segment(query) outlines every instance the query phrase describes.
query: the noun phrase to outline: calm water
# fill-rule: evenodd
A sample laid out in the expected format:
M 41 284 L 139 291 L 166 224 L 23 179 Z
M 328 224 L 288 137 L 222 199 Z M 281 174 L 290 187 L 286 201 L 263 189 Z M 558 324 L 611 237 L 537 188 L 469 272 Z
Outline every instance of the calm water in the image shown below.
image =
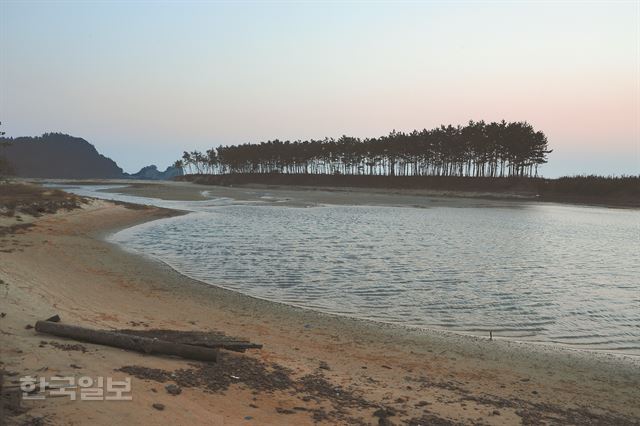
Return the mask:
M 235 203 L 226 199 L 189 203 L 143 199 L 148 203 L 194 211 L 190 215 L 152 222 L 116 233 L 111 239 L 123 246 L 161 259 L 188 276 L 262 298 L 327 312 L 410 326 L 442 329 L 486 335 L 490 329 L 496 335 L 531 341 L 552 342 L 584 348 L 640 354 L 640 211 L 549 204 L 515 203 L 509 207 L 459 207 L 411 208 L 364 206 L 330 206 L 301 208 Z M 94 188 L 75 191 L 96 196 Z M 119 199 L 137 201 L 134 197 L 114 196 Z M 115 197 L 102 193 L 101 197 Z

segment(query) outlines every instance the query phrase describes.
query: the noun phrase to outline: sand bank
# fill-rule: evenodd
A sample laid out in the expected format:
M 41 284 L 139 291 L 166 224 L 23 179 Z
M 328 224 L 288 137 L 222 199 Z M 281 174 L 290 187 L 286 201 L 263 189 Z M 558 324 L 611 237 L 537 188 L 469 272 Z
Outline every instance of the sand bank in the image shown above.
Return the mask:
M 104 192 L 118 193 L 135 196 L 156 198 L 164 200 L 198 201 L 216 197 L 224 197 L 242 201 L 253 201 L 298 207 L 313 206 L 325 204 L 348 205 L 406 206 L 424 208 L 441 206 L 460 207 L 517 207 L 526 204 L 535 204 L 537 203 L 516 195 L 508 196 L 501 194 L 445 191 L 362 188 L 283 186 L 253 184 L 236 186 L 215 186 L 194 184 L 189 182 L 158 181 L 104 180 L 78 181 L 49 181 L 48 182 L 71 184 L 118 185 L 118 188 L 104 190 Z

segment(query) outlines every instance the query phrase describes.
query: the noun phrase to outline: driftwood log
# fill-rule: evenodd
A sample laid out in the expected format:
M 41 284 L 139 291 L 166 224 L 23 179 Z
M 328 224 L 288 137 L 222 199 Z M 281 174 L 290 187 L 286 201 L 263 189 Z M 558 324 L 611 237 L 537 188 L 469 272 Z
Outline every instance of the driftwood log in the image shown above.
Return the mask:
M 115 347 L 150 354 L 158 354 L 180 356 L 178 357 L 203 361 L 217 361 L 218 349 L 171 342 L 158 339 L 125 334 L 103 330 L 98 330 L 46 321 L 37 321 L 35 327 L 36 331 L 61 337 L 71 338 L 76 340 L 81 341 Z
M 261 349 L 264 345 L 249 342 L 248 340 L 227 336 L 223 333 L 214 331 L 189 331 L 161 329 L 146 329 L 142 330 L 126 329 L 115 330 L 115 331 L 124 334 L 157 339 L 177 343 L 214 348 L 224 349 L 239 352 L 243 352 L 249 349 Z

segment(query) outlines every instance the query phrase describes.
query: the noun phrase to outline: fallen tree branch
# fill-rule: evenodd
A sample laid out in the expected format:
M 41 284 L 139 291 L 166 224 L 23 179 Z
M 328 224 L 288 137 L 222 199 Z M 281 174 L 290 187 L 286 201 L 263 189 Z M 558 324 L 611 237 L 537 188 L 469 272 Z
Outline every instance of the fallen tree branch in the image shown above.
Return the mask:
M 97 330 L 76 326 L 68 325 L 46 321 L 37 321 L 35 327 L 38 332 L 81 341 L 115 347 L 150 354 L 158 354 L 180 356 L 178 357 L 203 361 L 217 361 L 218 349 L 171 342 L 157 339 L 125 334 L 103 330 Z
M 134 329 L 122 329 L 114 331 L 124 334 L 150 338 L 155 338 L 171 342 L 213 348 L 219 348 L 239 352 L 243 352 L 249 349 L 260 349 L 264 346 L 261 344 L 252 343 L 248 340 L 227 336 L 223 333 L 214 331 L 189 331 L 179 330 L 157 329 L 136 330 Z

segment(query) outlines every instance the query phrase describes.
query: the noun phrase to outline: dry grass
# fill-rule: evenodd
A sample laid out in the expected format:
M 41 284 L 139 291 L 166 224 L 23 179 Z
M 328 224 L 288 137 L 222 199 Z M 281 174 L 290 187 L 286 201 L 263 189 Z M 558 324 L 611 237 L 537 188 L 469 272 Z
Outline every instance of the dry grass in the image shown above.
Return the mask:
M 54 213 L 60 210 L 70 210 L 78 208 L 87 201 L 84 198 L 58 190 L 54 189 L 43 188 L 39 186 L 24 183 L 6 182 L 0 182 L 0 216 L 14 217 L 17 213 L 37 217 L 49 213 Z

